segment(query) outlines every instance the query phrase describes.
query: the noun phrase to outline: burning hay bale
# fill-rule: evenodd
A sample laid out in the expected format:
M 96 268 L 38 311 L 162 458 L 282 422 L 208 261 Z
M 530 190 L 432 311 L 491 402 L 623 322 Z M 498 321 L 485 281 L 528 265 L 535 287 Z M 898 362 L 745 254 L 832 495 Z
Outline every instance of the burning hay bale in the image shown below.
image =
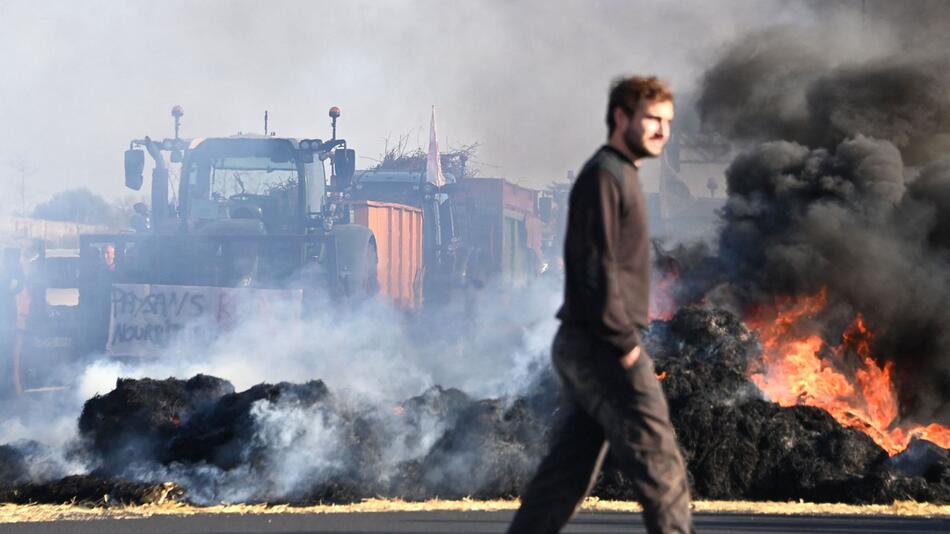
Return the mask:
M 949 487 L 939 473 L 947 451 L 928 456 L 935 471 L 928 480 L 908 468 L 897 470 L 902 460 L 889 461 L 887 453 L 862 431 L 841 426 L 827 411 L 807 406 L 782 407 L 765 399 L 748 377 L 749 366 L 761 354 L 756 338 L 737 317 L 726 311 L 689 307 L 680 310 L 669 322 L 654 322 L 647 343 L 658 370 L 667 376 L 662 382 L 670 403 L 671 414 L 688 466 L 695 495 L 702 498 L 769 500 L 805 499 L 810 501 L 862 503 L 888 503 L 901 498 L 947 503 Z M 605 497 L 633 497 L 622 476 L 608 472 L 595 492 Z M 916 466 L 922 461 L 908 457 L 903 464 Z
M 80 420 L 81 443 L 99 466 L 92 476 L 37 480 L 30 470 L 27 448 L 0 446 L 0 499 L 17 502 L 101 501 L 107 493 L 113 501 L 144 502 L 157 498 L 183 498 L 183 486 L 194 503 L 241 502 L 343 503 L 379 496 L 417 500 L 439 497 L 509 498 L 518 495 L 546 449 L 546 435 L 556 411 L 559 389 L 553 371 L 547 367 L 538 374 L 533 389 L 524 397 L 475 400 L 459 390 L 435 386 L 415 397 L 387 407 L 333 394 L 324 382 L 260 384 L 240 393 L 222 379 L 199 375 L 189 380 L 120 380 L 113 392 L 88 400 Z M 862 430 L 845 427 L 824 410 L 809 406 L 781 406 L 766 399 L 749 376 L 762 356 L 761 339 L 731 312 L 686 306 L 667 321 L 655 321 L 645 341 L 670 402 L 671 416 L 687 461 L 694 493 L 698 498 L 883 503 L 904 499 L 950 503 L 950 452 L 919 439 L 893 459 Z M 633 487 L 609 462 L 593 494 L 603 498 L 635 499 Z M 177 490 L 159 493 L 163 481 L 175 480 Z

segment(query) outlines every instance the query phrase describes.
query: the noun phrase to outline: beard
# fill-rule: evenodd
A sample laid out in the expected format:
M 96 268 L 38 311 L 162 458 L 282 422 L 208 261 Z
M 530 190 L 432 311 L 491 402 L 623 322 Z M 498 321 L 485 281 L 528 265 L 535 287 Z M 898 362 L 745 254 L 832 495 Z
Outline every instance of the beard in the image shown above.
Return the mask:
M 623 140 L 626 147 L 632 153 L 636 159 L 651 157 L 655 157 L 659 154 L 656 154 L 647 149 L 643 142 L 642 134 L 635 132 L 632 128 L 628 128 L 624 133 Z

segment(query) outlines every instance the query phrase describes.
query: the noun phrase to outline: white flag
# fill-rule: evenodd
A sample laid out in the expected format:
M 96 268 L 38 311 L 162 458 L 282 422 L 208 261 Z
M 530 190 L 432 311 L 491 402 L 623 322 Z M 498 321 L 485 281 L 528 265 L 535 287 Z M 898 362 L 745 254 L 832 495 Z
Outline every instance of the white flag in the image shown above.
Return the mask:
M 436 123 L 434 107 L 432 105 L 432 112 L 430 128 L 430 139 L 428 151 L 426 173 L 426 179 L 438 187 L 444 186 L 446 181 L 444 176 L 442 170 L 436 131 Z

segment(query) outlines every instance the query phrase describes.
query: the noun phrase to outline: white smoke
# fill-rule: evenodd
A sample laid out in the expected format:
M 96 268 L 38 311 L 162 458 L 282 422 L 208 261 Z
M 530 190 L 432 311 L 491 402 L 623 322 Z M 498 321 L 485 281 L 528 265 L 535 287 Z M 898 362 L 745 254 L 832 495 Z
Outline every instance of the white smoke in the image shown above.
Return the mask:
M 200 373 L 226 378 L 240 391 L 261 382 L 324 380 L 332 389 L 374 402 L 395 402 L 420 393 L 431 386 L 456 387 L 475 397 L 496 397 L 520 394 L 539 364 L 544 361 L 557 324 L 554 315 L 560 302 L 560 281 L 540 278 L 527 288 L 516 290 L 493 286 L 476 294 L 474 305 L 458 302 L 427 316 L 411 316 L 378 299 L 353 308 L 331 304 L 310 318 L 295 319 L 292 312 L 274 305 L 266 316 L 248 314 L 240 323 L 205 347 L 193 345 L 186 340 L 177 340 L 162 358 L 140 361 L 97 359 L 80 372 L 77 391 L 81 400 L 110 391 L 119 377 L 137 378 L 190 377 Z
M 560 300 L 560 280 L 544 278 L 518 290 L 494 285 L 442 309 L 439 314 L 412 315 L 377 299 L 354 306 L 331 304 L 311 317 L 297 319 L 291 305 L 269 307 L 268 314 L 242 313 L 234 326 L 209 343 L 197 344 L 186 336 L 174 340 L 165 355 L 154 359 L 116 359 L 99 354 L 67 371 L 75 376 L 75 386 L 66 394 L 32 398 L 29 411 L 23 402 L 16 409 L 4 410 L 0 444 L 30 439 L 48 446 L 49 456 L 39 480 L 86 472 L 96 464 L 66 459 L 70 451 L 82 450 L 76 425 L 84 400 L 111 392 L 119 378 L 188 378 L 200 373 L 225 378 L 240 392 L 260 383 L 324 381 L 333 395 L 336 409 L 365 414 L 386 438 L 376 462 L 375 480 L 385 485 L 404 462 L 423 458 L 448 428 L 444 414 L 423 411 L 410 422 L 392 415 L 401 402 L 434 386 L 459 389 L 473 398 L 512 398 L 526 394 L 536 378 L 548 368 L 549 346 L 557 325 L 554 315 Z M 153 464 L 129 465 L 122 475 L 146 481 L 173 480 L 189 488 L 190 498 L 198 502 L 262 500 L 298 495 L 317 482 L 360 467 L 348 455 L 340 434 L 343 424 L 326 406 L 259 400 L 251 409 L 255 433 L 245 453 L 258 455 L 229 471 L 211 465 Z M 473 469 L 475 457 L 456 460 Z

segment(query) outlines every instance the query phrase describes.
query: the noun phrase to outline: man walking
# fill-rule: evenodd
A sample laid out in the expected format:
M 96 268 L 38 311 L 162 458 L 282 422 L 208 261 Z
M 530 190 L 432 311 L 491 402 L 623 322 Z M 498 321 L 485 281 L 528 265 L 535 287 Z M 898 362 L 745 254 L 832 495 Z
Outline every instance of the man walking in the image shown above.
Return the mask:
M 524 493 L 521 505 L 509 528 L 509 534 L 556 533 L 567 523 L 593 486 L 608 451 L 637 488 L 647 530 L 651 533 L 684 533 L 693 532 L 685 468 L 669 418 L 668 407 L 650 358 L 640 347 L 640 336 L 648 321 L 650 274 L 650 246 L 645 202 L 637 172 L 642 158 L 659 156 L 669 138 L 674 111 L 672 94 L 668 86 L 654 77 L 632 77 L 615 81 L 611 89 L 607 113 L 608 142 L 588 161 L 574 183 L 570 197 L 565 248 L 565 296 L 558 317 L 562 323 L 553 343 L 552 360 L 564 387 L 565 402 L 550 449 Z

